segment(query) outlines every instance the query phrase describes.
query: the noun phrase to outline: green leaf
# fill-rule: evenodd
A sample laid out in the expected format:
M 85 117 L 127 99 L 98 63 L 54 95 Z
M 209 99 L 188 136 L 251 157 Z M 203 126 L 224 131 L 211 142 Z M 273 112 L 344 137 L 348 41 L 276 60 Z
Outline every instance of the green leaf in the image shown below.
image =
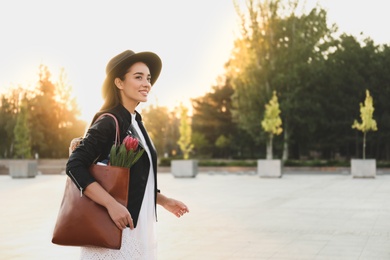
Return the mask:
M 110 154 L 110 165 L 117 166 L 117 156 L 116 152 L 117 148 L 116 145 L 114 145 L 111 147 Z
M 132 162 L 132 165 L 134 165 L 140 158 L 144 152 L 144 149 L 141 150 L 137 153 L 136 154 Z

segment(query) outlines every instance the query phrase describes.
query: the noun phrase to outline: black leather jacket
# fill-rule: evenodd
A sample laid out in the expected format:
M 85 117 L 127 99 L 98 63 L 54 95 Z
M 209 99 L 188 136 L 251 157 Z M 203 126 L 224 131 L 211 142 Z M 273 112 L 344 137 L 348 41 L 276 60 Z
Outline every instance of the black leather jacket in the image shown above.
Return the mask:
M 87 186 L 96 180 L 89 174 L 88 168 L 91 164 L 102 161 L 108 158 L 109 152 L 115 141 L 116 129 L 115 121 L 109 116 L 105 116 L 96 122 L 94 122 L 98 116 L 104 112 L 98 112 L 95 116 L 92 124 L 80 145 L 76 148 L 70 156 L 66 166 L 66 174 L 70 177 L 80 190 L 84 191 Z M 150 166 L 148 155 L 145 151 L 140 159 L 131 167 L 130 174 L 129 197 L 127 207 L 132 217 L 135 227 L 137 224 L 138 218 L 146 187 Z M 131 113 L 121 105 L 118 106 L 105 112 L 111 113 L 117 118 L 120 130 L 120 141 L 122 142 L 126 135 L 131 122 Z M 157 156 L 156 151 L 143 125 L 141 116 L 137 111 L 136 119 L 144 136 L 152 156 L 155 187 L 155 206 L 156 208 L 157 190 Z

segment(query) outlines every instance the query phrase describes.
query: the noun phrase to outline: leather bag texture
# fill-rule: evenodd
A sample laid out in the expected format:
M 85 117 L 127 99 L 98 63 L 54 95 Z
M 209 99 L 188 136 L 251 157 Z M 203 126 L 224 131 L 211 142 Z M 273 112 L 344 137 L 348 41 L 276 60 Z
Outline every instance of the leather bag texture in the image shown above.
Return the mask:
M 63 198 L 53 233 L 52 243 L 60 245 L 71 246 L 95 246 L 114 249 L 120 249 L 121 244 L 122 232 L 115 224 L 110 217 L 106 209 L 85 196 L 81 196 L 81 192 L 68 176 Z M 121 204 L 127 207 L 128 197 L 128 187 L 130 179 L 130 173 L 128 168 L 112 166 L 93 165 L 89 168 L 91 174 L 103 188 Z
M 122 231 L 115 224 L 110 217 L 106 208 L 96 203 L 83 194 L 69 176 L 67 177 L 64 194 L 55 225 L 52 238 L 52 243 L 67 246 L 94 246 L 120 250 L 122 237 Z M 89 167 L 89 172 L 104 189 L 121 204 L 127 207 L 128 201 L 128 192 L 130 181 L 130 169 L 122 167 L 100 165 L 94 164 Z M 106 115 L 110 116 L 116 121 L 116 136 L 115 143 L 119 144 L 119 129 L 118 122 L 114 115 L 107 113 L 103 113 L 97 120 Z

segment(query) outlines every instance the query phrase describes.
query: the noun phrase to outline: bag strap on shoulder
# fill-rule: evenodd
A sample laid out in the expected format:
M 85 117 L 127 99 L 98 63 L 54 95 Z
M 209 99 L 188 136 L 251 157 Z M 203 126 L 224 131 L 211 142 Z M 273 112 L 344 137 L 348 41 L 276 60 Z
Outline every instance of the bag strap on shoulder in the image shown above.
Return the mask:
M 117 119 L 113 114 L 109 113 L 104 113 L 100 115 L 95 121 L 95 122 L 102 118 L 104 116 L 109 116 L 113 118 L 116 124 L 116 131 L 115 144 L 118 145 L 119 145 L 120 139 L 119 124 Z

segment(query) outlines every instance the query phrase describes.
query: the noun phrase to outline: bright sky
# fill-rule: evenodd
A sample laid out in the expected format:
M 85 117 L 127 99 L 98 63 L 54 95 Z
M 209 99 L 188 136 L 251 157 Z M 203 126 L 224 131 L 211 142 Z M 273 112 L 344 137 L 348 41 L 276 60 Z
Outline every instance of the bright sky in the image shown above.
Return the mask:
M 99 0 L 14 0 L 10 1 L 0 0 L 0 92 L 4 92 L 11 86 L 31 86 L 36 83 L 39 63 L 47 65 L 54 75 L 54 81 L 60 68 L 64 68 L 71 86 L 83 113 L 82 118 L 88 121 L 102 104 L 100 88 L 105 76 L 105 67 L 109 59 L 124 50 L 131 49 L 136 52 L 145 51 L 153 51 L 163 59 L 163 69 L 160 77 L 154 87 L 146 105 L 157 104 L 171 108 L 183 101 L 188 106 L 190 98 L 202 96 L 210 90 L 218 76 L 224 73 L 223 66 L 229 57 L 239 26 L 232 0 L 200 0 L 194 1 L 172 0 L 113 0 L 109 1 Z M 382 0 L 320 0 L 321 6 L 327 9 L 330 22 L 338 25 L 341 31 L 357 35 L 361 32 L 370 37 L 378 44 L 390 43 L 390 33 L 387 25 L 390 24 L 390 18 L 387 14 L 388 4 Z M 308 0 L 308 7 L 312 7 L 315 0 Z

